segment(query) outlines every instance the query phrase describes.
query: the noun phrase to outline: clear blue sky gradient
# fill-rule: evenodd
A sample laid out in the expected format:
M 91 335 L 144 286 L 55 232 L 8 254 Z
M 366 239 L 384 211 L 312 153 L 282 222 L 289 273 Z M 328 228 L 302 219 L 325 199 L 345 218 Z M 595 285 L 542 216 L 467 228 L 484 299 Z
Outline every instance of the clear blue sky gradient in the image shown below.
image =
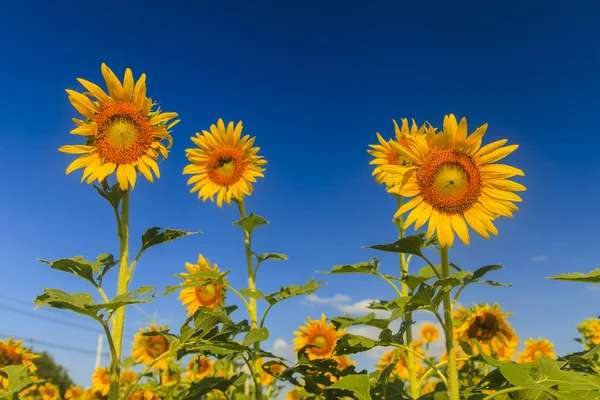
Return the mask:
M 89 290 L 83 282 L 35 261 L 83 255 L 91 259 L 102 252 L 119 252 L 112 211 L 90 185 L 79 184 L 80 172 L 68 176 L 63 172 L 74 157 L 57 152 L 61 145 L 79 143 L 80 138 L 69 134 L 77 113 L 69 103 L 64 88 L 80 89 L 77 76 L 102 84 L 100 66 L 105 61 L 120 77 L 128 66 L 136 76 L 147 73 L 148 94 L 166 110 L 179 112 L 181 123 L 174 129 L 171 155 L 161 166 L 161 178 L 153 185 L 141 179 L 132 194 L 131 235 L 134 250 L 144 229 L 154 226 L 201 230 L 204 234 L 152 249 L 141 260 L 131 286 L 176 284 L 172 274 L 183 271 L 185 261 L 194 261 L 200 252 L 224 269 L 232 269 L 231 282 L 239 288 L 246 287 L 241 231 L 231 223 L 238 219 L 237 208 L 199 202 L 186 185 L 184 149 L 191 146 L 190 136 L 220 119 L 243 121 L 246 132 L 257 136 L 256 143 L 268 161 L 266 177 L 258 182 L 247 207 L 272 222 L 255 233 L 255 250 L 289 254 L 288 262 L 265 263 L 259 275 L 259 287 L 267 292 L 317 276 L 328 283 L 319 296 L 348 295 L 353 301 L 394 295 L 383 282 L 363 276 L 321 276 L 314 272 L 327 270 L 334 264 L 360 262 L 378 254 L 387 273 L 397 272 L 396 258 L 372 252 L 360 246 L 394 241 L 395 200 L 372 180 L 367 145 L 376 141 L 375 132 L 392 137 L 392 118 L 413 118 L 440 126 L 445 113 L 468 117 L 470 131 L 488 121 L 485 143 L 504 138 L 521 146 L 506 162 L 525 170 L 523 203 L 515 218 L 497 220 L 500 236 L 488 241 L 475 236 L 470 247 L 456 244 L 450 256 L 462 268 L 471 269 L 497 262 L 507 267 L 489 277 L 514 284 L 511 288 L 470 287 L 460 303 L 497 302 L 514 314 L 510 319 L 521 338 L 544 336 L 555 342 L 558 354 L 580 350 L 574 341 L 578 321 L 597 314 L 600 292 L 587 285 L 544 280 L 547 275 L 598 268 L 598 198 L 600 193 L 598 72 L 600 68 L 598 9 L 589 2 L 464 2 L 380 2 L 373 4 L 346 2 L 202 2 L 192 6 L 180 3 L 7 2 L 0 13 L 0 73 L 1 147 L 0 248 L 2 256 L 0 294 L 24 303 L 0 299 L 0 333 L 95 351 L 98 334 L 30 316 L 33 298 L 46 286 L 75 292 Z M 335 314 L 330 306 L 305 307 L 299 298 L 278 306 L 268 319 L 272 337 L 292 342 L 292 332 L 310 315 Z M 89 383 L 95 356 L 36 345 L 36 349 L 48 349 L 84 385 Z M 178 324 L 185 314 L 174 294 L 143 308 L 161 323 Z M 34 315 L 96 328 L 92 322 L 65 312 L 38 309 Z M 147 320 L 141 312 L 130 308 L 126 331 L 133 333 Z M 114 295 L 115 273 L 107 279 L 107 290 Z

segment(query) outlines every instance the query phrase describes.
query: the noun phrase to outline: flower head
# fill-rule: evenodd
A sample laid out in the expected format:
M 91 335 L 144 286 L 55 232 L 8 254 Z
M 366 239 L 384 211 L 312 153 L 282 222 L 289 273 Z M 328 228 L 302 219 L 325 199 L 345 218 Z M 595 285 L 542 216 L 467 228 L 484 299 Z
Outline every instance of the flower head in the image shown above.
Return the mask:
M 35 372 L 37 368 L 33 362 L 34 359 L 39 358 L 39 355 L 31 353 L 28 349 L 21 347 L 23 341 L 21 340 L 16 341 L 11 337 L 4 341 L 0 340 L 0 368 L 12 365 L 28 367 L 29 372 Z
M 519 340 L 514 330 L 505 318 L 513 314 L 511 313 L 504 313 L 497 303 L 490 307 L 488 304 L 480 304 L 468 309 L 460 307 L 454 316 L 454 333 L 455 339 L 460 339 L 472 345 L 473 349 L 476 350 L 473 339 L 477 339 L 484 353 L 495 356 L 501 360 L 512 360 L 518 345 Z
M 435 325 L 430 323 L 425 323 L 421 328 L 420 332 L 420 336 L 424 343 L 429 343 L 437 341 L 439 337 L 439 331 Z
M 84 395 L 84 393 L 83 389 L 77 386 L 71 385 L 66 391 L 64 396 L 66 400 L 82 400 Z
M 49 381 L 38 387 L 38 391 L 42 400 L 58 400 L 60 397 L 59 391 L 57 387 L 51 383 Z
M 266 368 L 264 365 L 264 359 L 261 358 L 260 361 L 261 368 L 260 372 L 261 380 L 261 384 L 264 386 L 269 386 L 275 381 L 275 377 L 285 370 L 285 365 L 279 363 L 275 363 L 269 364 Z
M 377 364 L 376 369 L 381 370 L 391 364 L 396 364 L 392 372 L 394 375 L 403 380 L 409 380 L 408 363 L 408 356 L 409 352 L 399 348 L 385 352 Z M 419 341 L 414 341 L 411 345 L 414 351 L 423 356 L 424 352 L 421 348 L 422 343 Z M 425 372 L 425 368 L 419 363 L 415 362 L 414 366 L 414 370 L 417 376 L 421 375 Z
M 252 146 L 255 140 L 248 135 L 242 136 L 242 121 L 235 125 L 232 121 L 226 127 L 222 119 L 219 119 L 217 125 L 211 125 L 210 132 L 206 131 L 191 138 L 198 148 L 186 149 L 186 156 L 191 163 L 185 167 L 183 173 L 193 175 L 188 181 L 188 185 L 194 184 L 190 192 L 198 192 L 198 197 L 205 201 L 209 198 L 214 202 L 214 196 L 217 195 L 217 206 L 222 207 L 223 200 L 230 205 L 232 199 L 239 200 L 245 195 L 250 195 L 253 190 L 252 183 L 256 182 L 256 177 L 263 177 L 264 168 L 261 167 L 268 162 L 257 154 L 260 148 Z
M 94 373 L 92 376 L 92 391 L 99 394 L 103 396 L 107 396 L 109 392 L 110 388 L 110 368 L 106 367 L 107 368 L 96 368 Z
M 332 356 L 336 345 L 339 338 L 345 334 L 345 331 L 338 331 L 332 323 L 327 323 L 325 315 L 322 313 L 322 319 L 313 320 L 309 316 L 306 326 L 302 326 L 294 334 L 298 336 L 294 340 L 295 351 L 299 351 L 307 345 L 315 346 L 306 348 L 306 353 L 310 360 L 330 358 Z
M 157 327 L 155 324 L 151 324 L 151 326 L 147 328 L 143 328 L 136 334 L 134 338 L 132 355 L 136 361 L 145 365 L 149 365 L 151 363 L 164 353 L 168 351 L 170 347 L 170 345 L 166 337 L 159 332 L 166 330 L 168 328 L 161 326 Z M 157 369 L 162 370 L 168 369 L 168 364 L 170 357 L 165 357 L 156 363 L 152 368 L 153 370 Z M 146 335 L 150 333 L 153 335 Z
M 134 391 L 130 394 L 128 395 L 127 400 L 161 400 L 160 398 L 154 389 L 154 388 L 147 387 L 145 388 L 141 388 Z
M 180 120 L 167 124 L 169 120 L 176 117 L 178 113 L 152 110 L 152 99 L 146 97 L 146 77 L 143 73 L 135 84 L 131 70 L 127 69 L 122 83 L 106 65 L 102 64 L 102 71 L 108 90 L 108 95 L 98 86 L 91 82 L 81 79 L 77 80 L 89 91 L 83 94 L 67 89 L 71 103 L 86 119 L 72 119 L 79 126 L 70 132 L 87 138 L 86 144 L 62 146 L 59 150 L 65 153 L 82 155 L 68 166 L 66 173 L 69 174 L 77 169 L 84 168 L 82 183 L 87 177 L 87 183 L 101 182 L 115 171 L 121 190 L 134 189 L 138 171 L 152 183 L 154 179 L 153 174 L 160 177 L 157 161 L 160 155 L 166 159 L 168 155 L 167 148 L 171 146 L 172 140 L 169 130 Z M 163 144 L 163 140 L 167 140 L 167 145 Z
M 544 356 L 549 357 L 555 359 L 556 355 L 553 350 L 554 345 L 546 339 L 540 337 L 536 340 L 533 338 L 531 338 L 524 343 L 525 349 L 519 354 L 517 358 L 517 362 L 520 363 L 535 362 L 539 356 Z
M 201 282 L 215 282 L 200 286 L 190 287 L 186 287 L 182 289 L 178 299 L 182 300 L 182 304 L 186 306 L 187 312 L 190 316 L 195 313 L 197 309 L 203 306 L 213 309 L 226 306 L 224 302 L 226 292 L 227 280 L 219 283 L 213 278 L 195 278 L 194 281 L 187 279 L 184 283 Z M 185 265 L 189 274 L 193 274 L 205 271 L 211 271 L 218 272 L 218 267 L 216 263 L 211 267 L 209 263 L 200 253 L 197 264 L 186 263 Z
M 600 319 L 596 318 L 589 318 L 578 324 L 577 328 L 583 338 L 583 342 L 584 348 L 588 349 L 595 345 L 600 344 Z
M 214 371 L 214 362 L 210 358 L 201 356 L 197 356 L 192 359 L 189 363 L 187 367 L 186 379 L 191 380 L 200 380 L 205 377 L 212 375 Z
M 455 232 L 465 245 L 470 243 L 468 225 L 483 237 L 489 240 L 489 233 L 499 233 L 491 221 L 500 216 L 512 217 L 512 212 L 519 209 L 513 203 L 523 200 L 513 192 L 526 190 L 524 186 L 507 179 L 519 175 L 524 175 L 522 171 L 511 166 L 496 163 L 517 149 L 517 145 L 503 147 L 507 140 L 500 140 L 481 147 L 482 138 L 487 128 L 487 123 L 467 137 L 467 122 L 464 117 L 458 124 L 454 115 L 445 116 L 443 131 L 438 134 L 429 128 L 425 135 L 412 135 L 407 138 L 408 146 L 403 146 L 392 141 L 390 145 L 411 162 L 411 166 L 383 165 L 380 169 L 389 174 L 386 181 L 399 185 L 397 193 L 403 197 L 414 197 L 400 207 L 395 217 L 411 211 L 405 222 L 405 228 L 414 223 L 416 230 L 429 221 L 427 232 L 428 239 L 436 232 L 441 246 L 449 247 L 453 244 Z

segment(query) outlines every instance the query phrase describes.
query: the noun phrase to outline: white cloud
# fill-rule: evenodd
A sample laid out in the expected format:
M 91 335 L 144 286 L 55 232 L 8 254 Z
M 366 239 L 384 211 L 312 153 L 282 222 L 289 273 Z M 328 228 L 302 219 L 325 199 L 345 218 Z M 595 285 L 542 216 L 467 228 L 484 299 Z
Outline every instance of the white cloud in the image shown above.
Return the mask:
M 285 340 L 281 338 L 276 338 L 273 342 L 271 346 L 267 351 L 282 357 L 288 360 L 292 361 L 296 361 L 296 354 L 293 344 L 289 343 Z
M 306 296 L 306 300 L 310 303 L 317 304 L 331 304 L 346 303 L 352 300 L 350 297 L 346 295 L 338 293 L 332 297 L 321 297 L 317 295 L 313 294 Z
M 548 256 L 544 255 L 536 255 L 531 258 L 531 261 L 535 263 L 540 262 L 542 262 L 548 260 Z

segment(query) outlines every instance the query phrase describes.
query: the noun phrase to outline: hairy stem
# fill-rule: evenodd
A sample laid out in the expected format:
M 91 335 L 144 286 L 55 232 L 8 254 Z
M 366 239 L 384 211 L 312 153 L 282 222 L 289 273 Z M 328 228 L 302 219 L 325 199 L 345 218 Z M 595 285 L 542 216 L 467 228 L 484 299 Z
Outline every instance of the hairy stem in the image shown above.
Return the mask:
M 452 306 L 452 302 L 450 292 L 447 292 L 443 298 L 445 340 L 448 360 L 447 376 L 448 380 L 448 392 L 451 400 L 459 400 L 459 396 L 458 378 L 456 356 L 454 349 L 453 329 Z M 441 249 L 441 266 L 442 278 L 446 278 L 450 276 L 450 271 L 448 251 L 448 247 L 443 246 Z

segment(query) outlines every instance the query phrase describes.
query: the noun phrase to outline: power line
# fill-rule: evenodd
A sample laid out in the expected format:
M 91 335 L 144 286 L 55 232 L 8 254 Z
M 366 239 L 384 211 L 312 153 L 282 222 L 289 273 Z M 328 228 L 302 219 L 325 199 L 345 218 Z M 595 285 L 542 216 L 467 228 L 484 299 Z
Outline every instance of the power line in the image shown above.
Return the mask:
M 52 343 L 31 338 L 20 338 L 19 339 L 32 344 L 37 344 L 45 346 L 52 347 L 63 350 L 81 353 L 93 355 L 96 355 L 96 351 L 68 346 Z M 4 333 L 0 333 L 0 336 L 7 338 L 10 337 L 18 338 L 18 336 L 14 335 L 9 335 Z M 102 352 L 101 355 L 107 357 L 111 355 L 106 352 Z

